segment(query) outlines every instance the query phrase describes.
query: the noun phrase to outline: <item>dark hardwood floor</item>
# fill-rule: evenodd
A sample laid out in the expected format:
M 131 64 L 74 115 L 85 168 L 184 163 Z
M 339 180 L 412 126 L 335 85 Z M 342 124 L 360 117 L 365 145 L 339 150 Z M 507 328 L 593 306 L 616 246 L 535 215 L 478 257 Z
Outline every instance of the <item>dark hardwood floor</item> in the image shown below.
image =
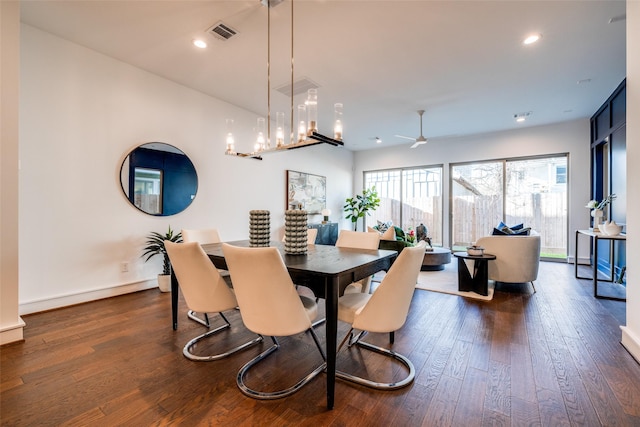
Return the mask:
M 239 367 L 263 348 L 263 344 L 217 362 L 191 362 L 182 356 L 182 346 L 189 340 L 204 328 L 187 320 L 185 303 L 181 300 L 178 332 L 170 328 L 170 295 L 151 290 L 43 313 L 25 316 L 25 341 L 0 348 L 0 425 L 5 426 L 67 425 L 116 426 L 178 425 L 207 426 L 311 425 L 316 426 L 448 426 L 523 425 L 640 426 L 640 367 L 620 343 L 619 319 L 624 320 L 625 303 L 594 299 L 589 281 L 573 279 L 573 265 L 542 262 L 536 294 L 523 294 L 521 287 L 499 287 L 490 303 L 416 289 L 407 324 L 396 335 L 395 350 L 410 357 L 418 371 L 413 385 L 394 392 L 374 391 L 337 381 L 335 410 L 327 411 L 323 374 L 292 397 L 274 401 L 257 401 L 243 396 L 236 387 L 235 377 Z M 281 340 L 282 348 L 266 360 L 250 378 L 250 386 L 269 388 L 280 386 L 321 361 L 309 335 Z M 338 356 L 339 370 L 365 371 L 383 380 L 404 374 L 380 357 L 354 348 Z M 252 337 L 241 325 L 238 311 L 229 313 L 233 332 L 222 334 L 213 345 L 201 346 L 198 352 L 214 351 Z M 367 340 L 388 346 L 388 335 L 370 334 Z

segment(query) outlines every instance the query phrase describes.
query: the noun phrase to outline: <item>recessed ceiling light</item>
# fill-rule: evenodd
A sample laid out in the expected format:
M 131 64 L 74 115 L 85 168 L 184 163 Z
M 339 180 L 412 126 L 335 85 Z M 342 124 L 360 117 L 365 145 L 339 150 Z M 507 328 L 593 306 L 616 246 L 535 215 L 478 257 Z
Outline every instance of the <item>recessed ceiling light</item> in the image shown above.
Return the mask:
M 376 137 L 375 140 L 377 144 L 383 143 L 382 142 L 382 140 L 378 137 Z
M 193 45 L 199 48 L 203 49 L 207 47 L 207 43 L 204 41 L 200 39 L 196 39 L 194 40 L 193 41 Z
M 538 41 L 539 41 L 542 36 L 541 34 L 532 34 L 525 38 L 523 42 L 526 45 L 532 44 Z

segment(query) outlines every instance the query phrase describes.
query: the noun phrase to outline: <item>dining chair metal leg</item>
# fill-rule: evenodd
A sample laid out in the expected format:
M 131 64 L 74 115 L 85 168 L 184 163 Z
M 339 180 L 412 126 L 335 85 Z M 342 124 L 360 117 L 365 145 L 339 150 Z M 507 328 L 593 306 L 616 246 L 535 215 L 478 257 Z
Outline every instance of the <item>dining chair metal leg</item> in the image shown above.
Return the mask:
M 326 322 L 326 318 L 324 317 L 322 318 L 321 318 L 312 323 L 312 327 L 316 327 Z
M 370 350 L 391 358 L 397 361 L 403 365 L 408 369 L 408 373 L 403 379 L 387 383 L 375 381 L 357 376 L 344 372 L 336 370 L 336 377 L 364 386 L 380 390 L 395 390 L 409 385 L 415 379 L 415 368 L 411 361 L 406 357 L 394 351 L 368 343 L 360 341 L 366 335 L 366 331 L 362 331 L 354 337 L 352 328 L 342 341 L 337 351 L 339 352 L 345 343 L 348 342 L 348 347 L 355 345 L 362 348 Z
M 316 345 L 323 359 L 323 363 L 301 379 L 297 383 L 290 387 L 282 390 L 271 392 L 258 391 L 250 388 L 245 384 L 245 376 L 250 369 L 258 363 L 277 350 L 280 346 L 276 338 L 272 336 L 273 345 L 250 361 L 245 364 L 240 370 L 237 375 L 236 381 L 239 388 L 243 394 L 256 399 L 267 400 L 277 399 L 289 396 L 296 392 L 302 387 L 326 369 L 326 357 L 319 340 L 313 329 L 309 329 Z
M 199 356 L 192 353 L 192 348 L 196 346 L 200 341 L 225 329 L 230 328 L 230 323 L 222 313 L 219 313 L 225 323 L 222 325 L 216 328 L 198 336 L 187 342 L 183 349 L 183 355 L 187 358 L 194 361 L 212 361 L 221 359 L 249 347 L 262 341 L 263 337 L 259 335 L 252 340 L 244 343 L 230 350 L 217 354 L 213 355 Z
M 189 310 L 187 314 L 188 318 L 208 328 L 210 327 L 210 323 L 209 321 L 208 314 L 204 312 L 204 320 L 198 317 L 196 312 L 192 311 L 194 310 Z

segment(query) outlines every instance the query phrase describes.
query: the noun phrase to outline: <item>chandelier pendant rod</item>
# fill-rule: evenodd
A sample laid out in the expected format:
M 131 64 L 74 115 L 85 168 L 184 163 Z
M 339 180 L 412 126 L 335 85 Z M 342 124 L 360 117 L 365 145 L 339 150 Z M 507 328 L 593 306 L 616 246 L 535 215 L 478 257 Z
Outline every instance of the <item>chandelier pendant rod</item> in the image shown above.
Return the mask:
M 267 0 L 267 14 L 268 20 L 267 24 L 268 28 L 267 45 L 267 110 L 267 136 L 266 140 L 267 148 L 271 147 L 271 87 L 270 64 L 271 54 L 270 50 L 271 42 L 270 43 L 271 35 L 271 16 L 270 12 L 271 8 L 270 4 L 270 0 Z
M 291 86 L 290 109 L 290 143 L 294 143 L 294 78 L 294 0 L 291 0 Z

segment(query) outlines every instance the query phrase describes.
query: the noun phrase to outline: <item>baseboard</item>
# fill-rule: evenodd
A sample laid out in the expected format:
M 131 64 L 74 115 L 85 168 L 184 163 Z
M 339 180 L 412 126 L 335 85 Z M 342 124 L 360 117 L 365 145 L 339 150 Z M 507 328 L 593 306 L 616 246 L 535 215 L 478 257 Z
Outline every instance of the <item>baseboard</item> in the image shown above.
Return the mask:
M 19 316 L 17 322 L 13 324 L 3 326 L 0 330 L 0 345 L 8 344 L 14 342 L 23 341 L 23 330 L 25 323 Z
M 585 265 L 590 266 L 591 264 L 591 258 L 589 257 L 581 257 L 579 258 L 578 259 L 578 264 L 581 265 Z M 570 264 L 574 264 L 575 262 L 575 257 L 573 256 L 568 256 L 567 259 L 567 263 Z
M 640 338 L 636 335 L 626 326 L 621 326 L 622 336 L 621 343 L 634 358 L 640 364 Z
M 19 304 L 19 314 L 22 315 L 40 312 L 68 306 L 97 300 L 158 287 L 156 278 L 147 280 L 139 281 L 129 283 L 121 284 L 115 286 L 85 291 L 52 297 L 40 300 L 35 300 L 22 303 Z

